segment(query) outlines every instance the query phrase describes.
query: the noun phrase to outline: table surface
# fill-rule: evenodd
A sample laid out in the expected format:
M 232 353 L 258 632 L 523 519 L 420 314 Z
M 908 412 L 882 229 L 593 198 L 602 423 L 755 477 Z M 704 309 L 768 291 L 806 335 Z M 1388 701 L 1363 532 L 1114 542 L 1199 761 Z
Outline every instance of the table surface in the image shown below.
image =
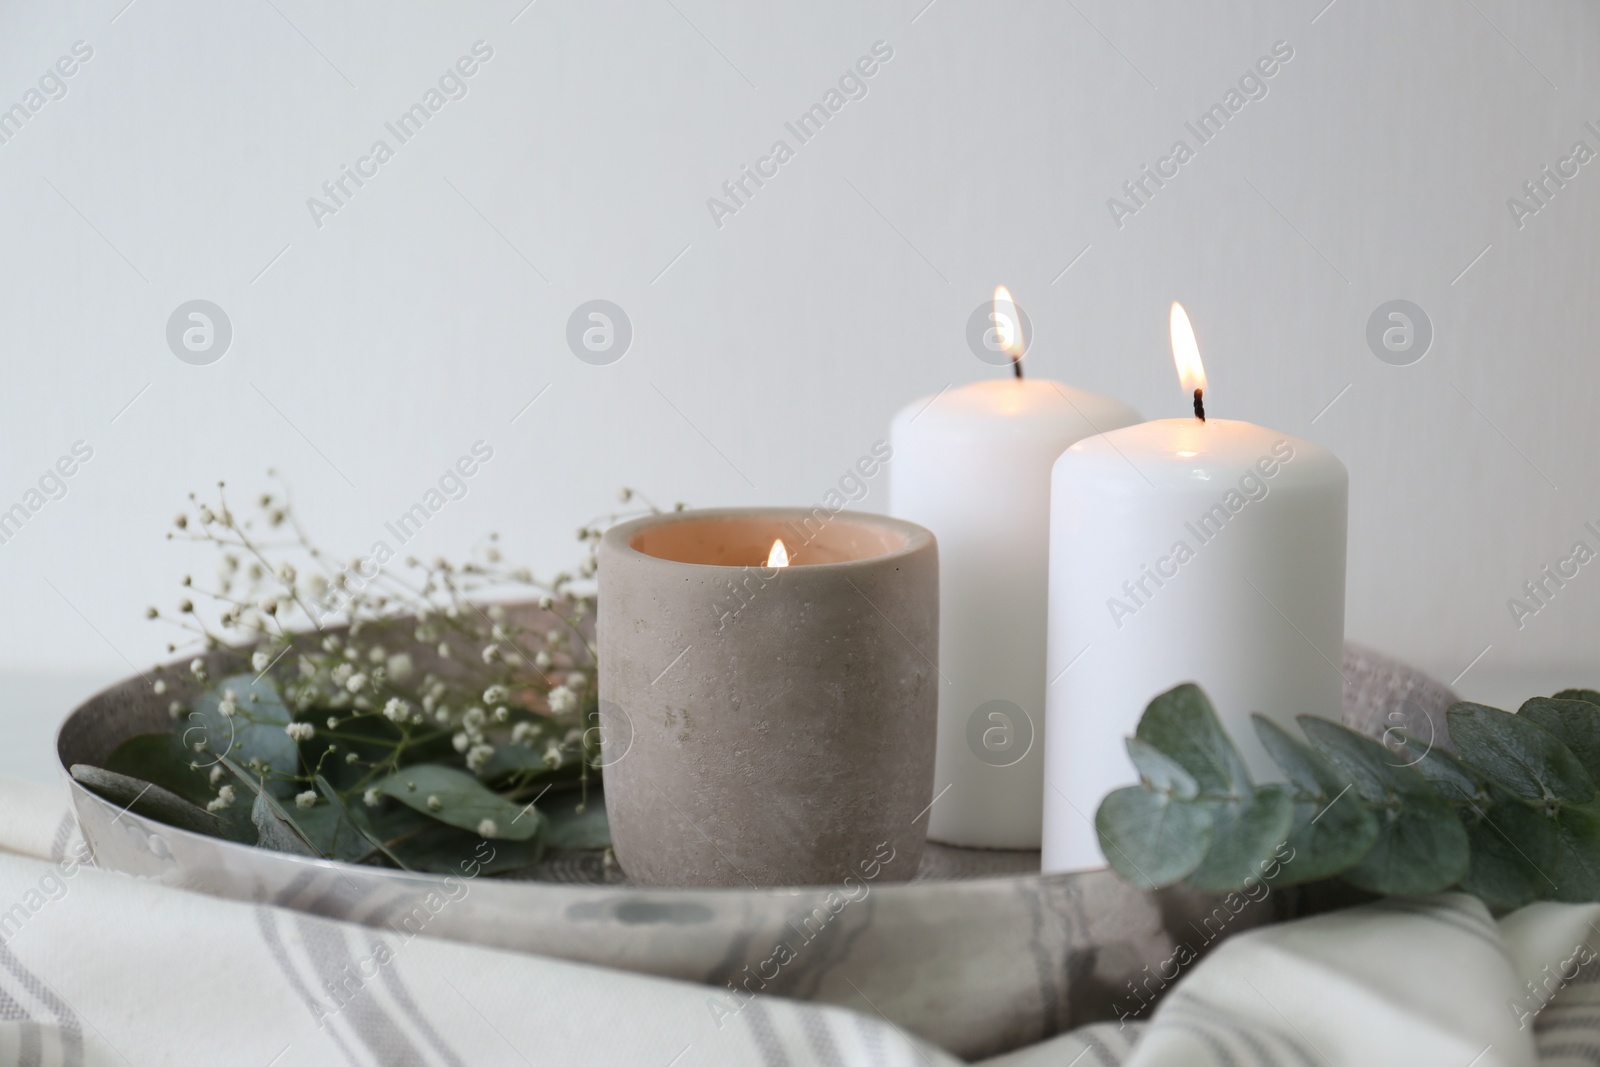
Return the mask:
M 68 674 L 0 673 L 0 774 L 48 783 L 61 780 L 54 752 L 54 737 L 63 718 L 81 702 L 122 676 L 116 671 L 86 672 Z M 1600 687 L 1600 667 L 1591 666 L 1490 668 L 1482 665 L 1469 671 L 1455 686 L 1462 698 L 1513 710 L 1528 696 L 1549 694 L 1573 686 Z M 1453 671 L 1425 667 L 1435 678 L 1448 679 Z

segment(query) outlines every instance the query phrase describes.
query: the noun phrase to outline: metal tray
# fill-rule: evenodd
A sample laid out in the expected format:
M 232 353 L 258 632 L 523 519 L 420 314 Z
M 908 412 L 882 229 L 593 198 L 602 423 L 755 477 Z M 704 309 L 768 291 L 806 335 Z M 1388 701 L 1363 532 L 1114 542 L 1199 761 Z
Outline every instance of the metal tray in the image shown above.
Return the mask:
M 224 898 L 267 903 L 379 928 L 421 928 L 429 936 L 550 956 L 706 984 L 709 1007 L 731 985 L 771 994 L 866 1009 L 866 1001 L 898 1025 L 964 1057 L 991 1055 L 1139 1007 L 1127 984 L 1170 957 L 1183 942 L 1199 953 L 1221 937 L 1337 903 L 1326 890 L 1315 887 L 1274 891 L 1236 911 L 1182 887 L 1154 893 L 1135 890 L 1108 871 L 1040 875 L 1038 854 L 930 846 L 913 881 L 856 888 L 648 889 L 633 887 L 597 854 L 558 855 L 524 878 L 455 879 L 299 857 L 206 837 L 121 811 L 67 777 L 80 828 L 99 866 Z M 1344 657 L 1346 723 L 1376 736 L 1396 727 L 1420 738 L 1444 739 L 1444 711 L 1455 698 L 1447 687 L 1378 654 L 1351 646 Z M 64 722 L 56 743 L 63 770 L 75 763 L 99 764 L 127 736 L 170 728 L 165 697 L 136 677 L 108 688 L 79 707 Z

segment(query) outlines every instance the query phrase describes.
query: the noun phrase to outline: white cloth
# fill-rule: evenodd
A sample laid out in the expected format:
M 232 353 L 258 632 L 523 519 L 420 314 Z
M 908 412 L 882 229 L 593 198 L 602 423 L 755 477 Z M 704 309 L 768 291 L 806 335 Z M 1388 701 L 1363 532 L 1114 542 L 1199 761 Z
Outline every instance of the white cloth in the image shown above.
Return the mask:
M 873 1015 L 761 996 L 719 1027 L 703 987 L 540 957 L 377 931 L 281 909 L 212 898 L 88 868 L 62 791 L 0 778 L 0 885 L 0 1064 L 241 1064 L 245 1065 L 580 1064 L 650 1067 L 952 1067 L 960 1061 Z M 1427 900 L 1385 902 L 1238 935 L 1181 974 L 1148 1018 L 1098 1024 L 992 1060 L 991 1067 L 1171 1067 L 1273 1065 L 1288 1067 L 1535 1067 L 1600 1063 L 1600 906 L 1535 905 L 1495 922 L 1474 898 L 1449 894 Z

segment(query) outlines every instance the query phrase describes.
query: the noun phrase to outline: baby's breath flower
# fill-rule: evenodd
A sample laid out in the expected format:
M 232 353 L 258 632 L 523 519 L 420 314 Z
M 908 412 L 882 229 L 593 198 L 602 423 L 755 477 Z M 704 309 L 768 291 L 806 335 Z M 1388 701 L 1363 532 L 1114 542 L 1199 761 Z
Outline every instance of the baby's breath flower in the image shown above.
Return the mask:
M 326 727 L 330 730 L 336 729 L 339 725 L 339 721 L 336 717 L 330 716 L 326 720 Z
M 495 750 L 492 745 L 484 744 L 476 744 L 469 749 L 466 755 L 466 763 L 469 769 L 477 771 L 494 755 Z
M 391 721 L 398 723 L 403 722 L 410 713 L 410 706 L 406 701 L 398 697 L 392 697 L 386 703 L 383 710 L 383 715 Z
M 230 807 L 235 801 L 236 794 L 233 785 L 222 785 L 218 791 L 218 796 L 207 804 L 207 810 L 213 812 Z
M 363 800 L 366 806 L 371 807 L 375 807 L 379 805 L 381 798 L 381 792 L 376 788 L 368 788 L 363 794 Z
M 440 642 L 437 647 L 436 652 L 440 659 L 447 659 L 451 658 L 451 653 L 450 646 L 445 642 Z
M 570 688 L 576 690 L 582 690 L 587 683 L 588 679 L 585 673 L 578 671 L 568 673 L 565 684 Z
M 509 710 L 507 706 L 502 705 L 496 707 L 492 713 L 492 717 L 495 722 L 503 723 L 509 720 Z
M 168 704 L 168 715 L 173 719 L 179 719 L 185 709 L 181 702 L 173 701 Z
M 551 769 L 559 767 L 562 762 L 562 755 L 559 747 L 553 740 L 547 747 L 543 755 L 543 760 Z
M 284 562 L 279 565 L 277 572 L 278 579 L 284 584 L 291 586 L 294 584 L 296 577 L 296 570 L 291 564 Z
M 488 838 L 494 838 L 498 832 L 498 828 L 494 819 L 490 818 L 484 818 L 478 825 L 477 830 L 481 837 Z
M 457 732 L 452 738 L 452 745 L 457 752 L 466 752 L 471 742 L 471 738 L 466 732 Z
M 203 660 L 199 658 L 195 658 L 191 662 L 189 666 L 190 671 L 197 680 L 204 682 L 207 676 L 205 665 Z
M 345 760 L 346 764 L 353 764 L 359 761 L 359 755 L 353 751 L 346 755 Z
M 297 794 L 294 799 L 297 808 L 304 810 L 313 807 L 318 799 L 318 793 L 314 790 L 308 790 Z
M 218 713 L 225 718 L 232 718 L 237 712 L 237 701 L 230 695 L 226 695 L 219 701 L 218 708 Z
M 367 685 L 368 677 L 365 673 L 357 672 L 349 677 L 345 684 L 347 689 L 352 693 L 358 693 Z
M 579 706 L 578 696 L 574 690 L 565 685 L 558 685 L 550 690 L 548 697 L 551 712 L 558 715 L 567 714 L 577 710 Z
M 535 654 L 534 661 L 537 668 L 542 671 L 547 670 L 552 666 L 553 661 L 551 656 L 547 650 L 540 650 Z
M 285 731 L 291 739 L 297 742 L 306 741 L 312 739 L 316 733 L 313 725 L 309 723 L 291 722 L 285 726 Z
M 208 779 L 210 784 L 215 785 L 221 780 L 224 774 L 224 770 L 220 763 L 213 766 L 209 774 Z
M 438 811 L 443 809 L 443 803 L 437 795 L 429 795 L 426 799 L 426 805 L 430 811 Z
M 485 664 L 490 664 L 498 662 L 502 659 L 502 654 L 498 644 L 489 644 L 484 647 L 481 653 L 481 658 Z
M 258 650 L 253 653 L 251 659 L 252 667 L 258 674 L 265 671 L 272 664 L 272 658 L 265 650 Z
M 164 679 L 157 679 L 152 685 L 153 692 L 157 695 L 164 695 L 167 691 L 167 685 Z
M 463 724 L 470 729 L 482 726 L 486 720 L 486 714 L 483 708 L 477 706 L 473 706 L 466 711 L 463 717 Z
M 535 723 L 524 721 L 516 724 L 513 728 L 511 737 L 513 743 L 522 743 L 538 732 Z
M 483 699 L 486 704 L 501 704 L 508 698 L 509 694 L 507 687 L 500 684 L 494 684 L 484 690 Z

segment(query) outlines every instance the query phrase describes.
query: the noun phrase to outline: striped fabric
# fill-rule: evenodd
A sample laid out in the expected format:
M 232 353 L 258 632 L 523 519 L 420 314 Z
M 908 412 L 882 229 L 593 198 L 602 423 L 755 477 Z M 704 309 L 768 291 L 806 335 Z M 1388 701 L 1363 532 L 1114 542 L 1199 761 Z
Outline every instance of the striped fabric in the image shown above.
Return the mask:
M 705 987 L 519 954 L 325 920 L 306 913 L 329 888 L 314 880 L 289 888 L 284 901 L 247 904 L 201 896 L 91 869 L 62 797 L 52 804 L 34 786 L 0 780 L 0 905 L 0 1067 L 106 1067 L 129 1064 L 244 1064 L 248 1067 L 379 1067 L 578 1064 L 661 1067 L 955 1067 L 961 1061 L 899 1029 L 864 999 L 858 1011 L 758 996 L 731 1012 Z M 1539 904 L 1496 920 L 1472 897 L 1448 895 L 1420 900 L 1393 900 L 1246 933 L 1225 942 L 1183 976 L 1143 1021 L 1097 1023 L 988 1061 L 989 1067 L 1564 1067 L 1600 1064 L 1600 906 Z

